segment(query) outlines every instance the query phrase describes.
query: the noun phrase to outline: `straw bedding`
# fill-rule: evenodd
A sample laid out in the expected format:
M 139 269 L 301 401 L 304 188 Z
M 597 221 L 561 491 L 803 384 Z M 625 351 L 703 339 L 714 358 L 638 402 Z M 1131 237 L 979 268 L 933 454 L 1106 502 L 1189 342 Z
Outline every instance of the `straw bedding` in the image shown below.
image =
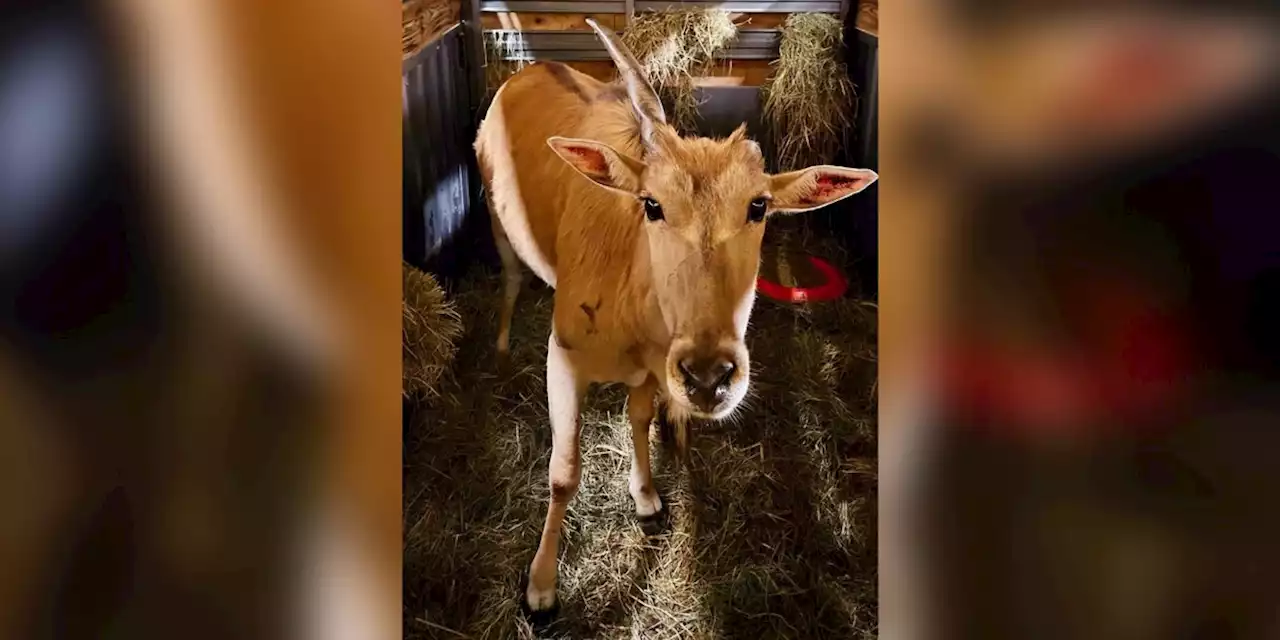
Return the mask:
M 560 579 L 561 615 L 543 638 L 876 638 L 875 306 L 851 298 L 805 308 L 758 300 L 749 335 L 753 374 L 752 395 L 733 422 L 693 426 L 688 468 L 681 468 L 654 434 L 654 480 L 671 512 L 668 531 L 647 539 L 633 519 L 627 481 L 631 443 L 623 388 L 613 385 L 592 389 L 582 415 L 582 485 L 566 519 Z M 404 450 L 405 547 L 404 594 L 405 635 L 409 638 L 533 638 L 519 611 L 519 584 L 536 547 L 546 508 L 550 438 L 543 376 L 552 291 L 527 287 L 518 302 L 509 363 L 498 367 L 493 356 L 501 282 L 496 274 L 477 270 L 461 281 L 456 302 L 466 322 L 458 354 L 436 397 L 412 404 L 406 414 Z M 818 240 L 770 230 L 767 243 L 814 247 Z M 840 265 L 839 249 L 828 244 L 819 253 Z

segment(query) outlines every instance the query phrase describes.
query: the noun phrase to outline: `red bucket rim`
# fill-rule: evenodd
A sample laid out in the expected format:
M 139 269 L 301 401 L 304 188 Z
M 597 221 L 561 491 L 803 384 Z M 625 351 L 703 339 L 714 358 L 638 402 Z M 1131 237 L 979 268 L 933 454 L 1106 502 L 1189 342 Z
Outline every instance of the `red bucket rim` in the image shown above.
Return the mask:
M 810 255 L 808 258 L 813 267 L 823 275 L 826 281 L 816 287 L 789 287 L 768 280 L 762 277 L 757 277 L 757 290 L 765 296 L 778 301 L 796 304 L 834 300 L 843 296 L 847 290 L 847 282 L 839 270 L 823 259 Z

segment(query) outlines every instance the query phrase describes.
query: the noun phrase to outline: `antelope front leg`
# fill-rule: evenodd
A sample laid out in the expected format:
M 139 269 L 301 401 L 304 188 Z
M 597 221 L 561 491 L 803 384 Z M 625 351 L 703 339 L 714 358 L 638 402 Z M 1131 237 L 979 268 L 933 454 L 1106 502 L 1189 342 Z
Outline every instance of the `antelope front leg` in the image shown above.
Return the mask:
M 560 533 L 567 506 L 576 494 L 580 479 L 579 424 L 579 406 L 587 386 L 575 376 L 564 349 L 557 344 L 553 333 L 548 346 L 547 374 L 548 404 L 553 437 L 552 453 L 549 467 L 550 503 L 539 546 L 530 568 L 528 584 L 525 595 L 527 608 L 534 614 L 551 612 L 556 606 L 557 559 Z
M 654 400 L 656 395 L 656 381 L 650 377 L 643 385 L 629 389 L 628 408 L 628 416 L 632 428 L 633 452 L 629 484 L 630 493 L 635 502 L 637 517 L 643 522 L 650 521 L 662 511 L 662 502 L 653 485 L 649 452 L 649 428 L 655 414 Z

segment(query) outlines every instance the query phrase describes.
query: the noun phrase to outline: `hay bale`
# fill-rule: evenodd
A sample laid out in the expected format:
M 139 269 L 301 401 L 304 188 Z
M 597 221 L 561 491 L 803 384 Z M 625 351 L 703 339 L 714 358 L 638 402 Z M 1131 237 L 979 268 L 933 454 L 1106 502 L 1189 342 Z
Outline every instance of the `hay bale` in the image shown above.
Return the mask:
M 403 395 L 434 397 L 439 395 L 437 384 L 452 361 L 456 351 L 456 344 L 462 333 L 461 317 L 433 276 L 423 272 L 406 263 L 402 263 L 403 280 L 402 320 Z
M 762 88 L 763 114 L 781 172 L 817 164 L 831 164 L 853 126 L 856 94 L 842 57 L 843 43 L 843 25 L 837 17 L 825 14 L 793 14 L 783 23 L 779 59 L 774 63 L 776 70 Z
M 694 134 L 698 102 L 694 94 L 694 78 L 705 75 L 714 64 L 716 56 L 730 46 L 737 38 L 737 27 L 727 11 L 697 8 L 685 10 L 662 12 L 647 12 L 638 14 L 622 35 L 623 42 L 631 49 L 641 66 L 646 78 L 664 100 L 673 106 L 673 125 L 683 133 Z
M 460 0 L 409 0 L 402 3 L 402 54 L 406 57 L 410 56 L 458 22 L 460 18 Z

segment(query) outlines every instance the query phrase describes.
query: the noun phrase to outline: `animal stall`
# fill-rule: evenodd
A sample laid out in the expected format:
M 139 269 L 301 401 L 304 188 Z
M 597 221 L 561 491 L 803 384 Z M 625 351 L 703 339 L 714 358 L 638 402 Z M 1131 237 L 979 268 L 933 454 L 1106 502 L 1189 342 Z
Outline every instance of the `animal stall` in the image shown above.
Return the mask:
M 849 6 L 840 0 L 731 0 L 727 2 L 480 0 L 462 3 L 460 21 L 406 52 L 404 60 L 404 257 L 408 267 L 433 274 L 447 293 L 428 296 L 432 309 L 405 308 L 420 342 L 422 322 L 436 320 L 452 348 L 437 352 L 429 390 L 406 378 L 404 449 L 404 630 L 406 638 L 506 637 L 633 638 L 871 638 L 876 636 L 876 187 L 823 209 L 768 222 L 760 276 L 782 290 L 819 286 L 830 275 L 804 258 L 815 255 L 850 285 L 831 301 L 793 304 L 758 296 L 747 337 L 752 369 L 750 395 L 730 421 L 693 424 L 683 461 L 657 426 L 651 432 L 653 481 L 667 509 L 657 532 L 636 521 L 627 485 L 632 443 L 625 386 L 593 387 L 581 407 L 581 483 L 564 519 L 557 594 L 561 608 L 550 627 L 534 626 L 521 608 L 523 584 L 547 513 L 550 440 L 545 375 L 553 291 L 532 277 L 520 290 L 506 356 L 496 350 L 504 287 L 472 144 L 493 93 L 510 74 L 537 60 L 556 60 L 604 81 L 618 73 L 586 18 L 618 32 L 637 56 L 675 123 L 696 134 L 723 138 L 741 124 L 763 146 L 770 171 L 820 156 L 827 163 L 875 169 L 875 6 Z M 806 146 L 786 137 L 798 126 L 768 112 L 817 114 L 804 124 L 830 128 L 823 144 Z M 406 361 L 420 368 L 432 353 L 412 354 L 406 345 Z M 788 43 L 808 58 L 779 59 Z

